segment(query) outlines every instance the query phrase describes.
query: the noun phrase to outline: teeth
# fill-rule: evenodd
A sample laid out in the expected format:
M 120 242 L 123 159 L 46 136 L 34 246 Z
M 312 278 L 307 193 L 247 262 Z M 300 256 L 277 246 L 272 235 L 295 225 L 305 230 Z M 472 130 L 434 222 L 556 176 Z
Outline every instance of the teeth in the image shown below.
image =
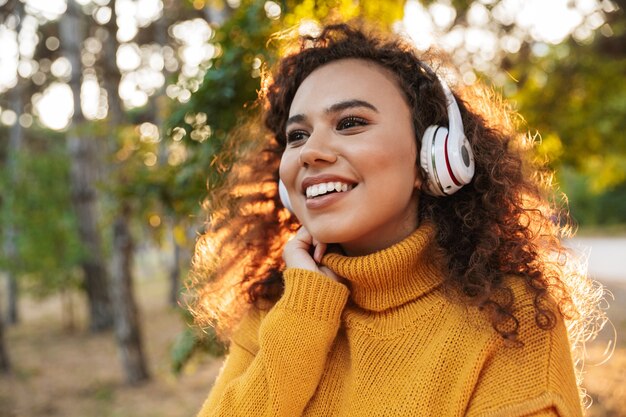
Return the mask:
M 330 182 L 326 183 L 317 184 L 307 187 L 306 192 L 306 197 L 311 198 L 328 193 L 333 191 L 340 192 L 345 192 L 352 189 L 353 186 L 345 183 L 339 182 Z

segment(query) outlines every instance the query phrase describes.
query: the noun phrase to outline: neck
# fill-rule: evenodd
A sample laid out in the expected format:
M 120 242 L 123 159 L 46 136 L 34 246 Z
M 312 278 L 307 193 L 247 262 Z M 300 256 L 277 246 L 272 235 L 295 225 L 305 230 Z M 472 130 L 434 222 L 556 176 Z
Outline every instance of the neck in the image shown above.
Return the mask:
M 385 225 L 385 231 L 375 230 L 350 242 L 343 242 L 339 244 L 343 253 L 349 256 L 364 256 L 378 252 L 390 247 L 402 241 L 408 237 L 418 228 L 419 224 L 416 216 L 411 216 L 403 219 L 399 222 L 389 231 L 389 225 Z M 409 213 L 417 213 L 417 209 L 411 209 Z
M 406 230 L 396 233 L 391 237 L 387 238 L 381 238 L 379 234 L 375 240 L 368 239 L 368 237 L 363 237 L 355 242 L 349 242 L 340 244 L 342 252 L 348 256 L 356 257 L 361 256 L 365 256 L 383 250 L 396 244 L 408 237 L 416 228 L 411 228 L 413 229 Z

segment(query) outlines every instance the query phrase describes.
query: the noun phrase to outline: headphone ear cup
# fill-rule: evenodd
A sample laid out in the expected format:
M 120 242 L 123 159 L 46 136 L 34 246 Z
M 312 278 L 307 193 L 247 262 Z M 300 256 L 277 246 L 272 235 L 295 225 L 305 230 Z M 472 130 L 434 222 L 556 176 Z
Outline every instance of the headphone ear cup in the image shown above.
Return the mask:
M 282 180 L 279 180 L 278 187 L 279 195 L 281 202 L 285 208 L 287 208 L 289 212 L 293 214 L 293 210 L 286 187 Z
M 474 174 L 474 159 L 470 144 L 464 136 L 453 136 L 445 126 L 432 125 L 427 128 L 422 139 L 422 146 L 420 152 L 420 165 L 427 174 L 426 183 L 428 193 L 434 196 L 444 196 L 453 194 L 470 182 Z
M 448 142 L 446 150 L 452 175 L 455 183 L 461 187 L 466 184 L 470 183 L 474 175 L 475 167 L 473 152 L 468 140 L 464 135 L 454 137 L 456 136 L 449 135 Z
M 420 165 L 426 174 L 425 180 L 427 193 L 434 196 L 445 196 L 445 194 L 441 188 L 437 174 L 437 161 L 436 148 L 435 144 L 437 135 L 444 129 L 447 134 L 447 129 L 437 125 L 431 125 L 425 131 L 421 141 L 420 160 Z

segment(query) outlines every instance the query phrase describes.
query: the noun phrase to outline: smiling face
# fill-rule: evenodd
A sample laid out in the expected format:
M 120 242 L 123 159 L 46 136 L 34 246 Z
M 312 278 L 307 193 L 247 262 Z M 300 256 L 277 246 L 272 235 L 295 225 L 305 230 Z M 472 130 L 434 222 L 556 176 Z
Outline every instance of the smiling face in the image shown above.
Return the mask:
M 280 176 L 287 188 L 294 212 L 304 227 L 321 243 L 339 243 L 348 255 L 361 255 L 383 249 L 407 237 L 417 226 L 418 189 L 421 183 L 416 164 L 417 148 L 410 110 L 401 90 L 390 71 L 372 62 L 355 59 L 342 59 L 325 65 L 312 72 L 300 85 L 292 102 L 286 127 L 287 144 L 280 163 Z

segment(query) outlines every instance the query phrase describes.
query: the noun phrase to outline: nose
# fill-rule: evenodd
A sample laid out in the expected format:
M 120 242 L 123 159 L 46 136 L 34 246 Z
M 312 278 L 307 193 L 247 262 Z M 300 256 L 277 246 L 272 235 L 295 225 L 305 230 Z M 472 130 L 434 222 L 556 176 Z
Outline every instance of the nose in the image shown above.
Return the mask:
M 311 166 L 323 164 L 333 164 L 337 159 L 337 154 L 331 145 L 331 135 L 327 133 L 318 131 L 311 134 L 305 143 L 301 148 L 300 155 L 300 163 L 304 166 Z

